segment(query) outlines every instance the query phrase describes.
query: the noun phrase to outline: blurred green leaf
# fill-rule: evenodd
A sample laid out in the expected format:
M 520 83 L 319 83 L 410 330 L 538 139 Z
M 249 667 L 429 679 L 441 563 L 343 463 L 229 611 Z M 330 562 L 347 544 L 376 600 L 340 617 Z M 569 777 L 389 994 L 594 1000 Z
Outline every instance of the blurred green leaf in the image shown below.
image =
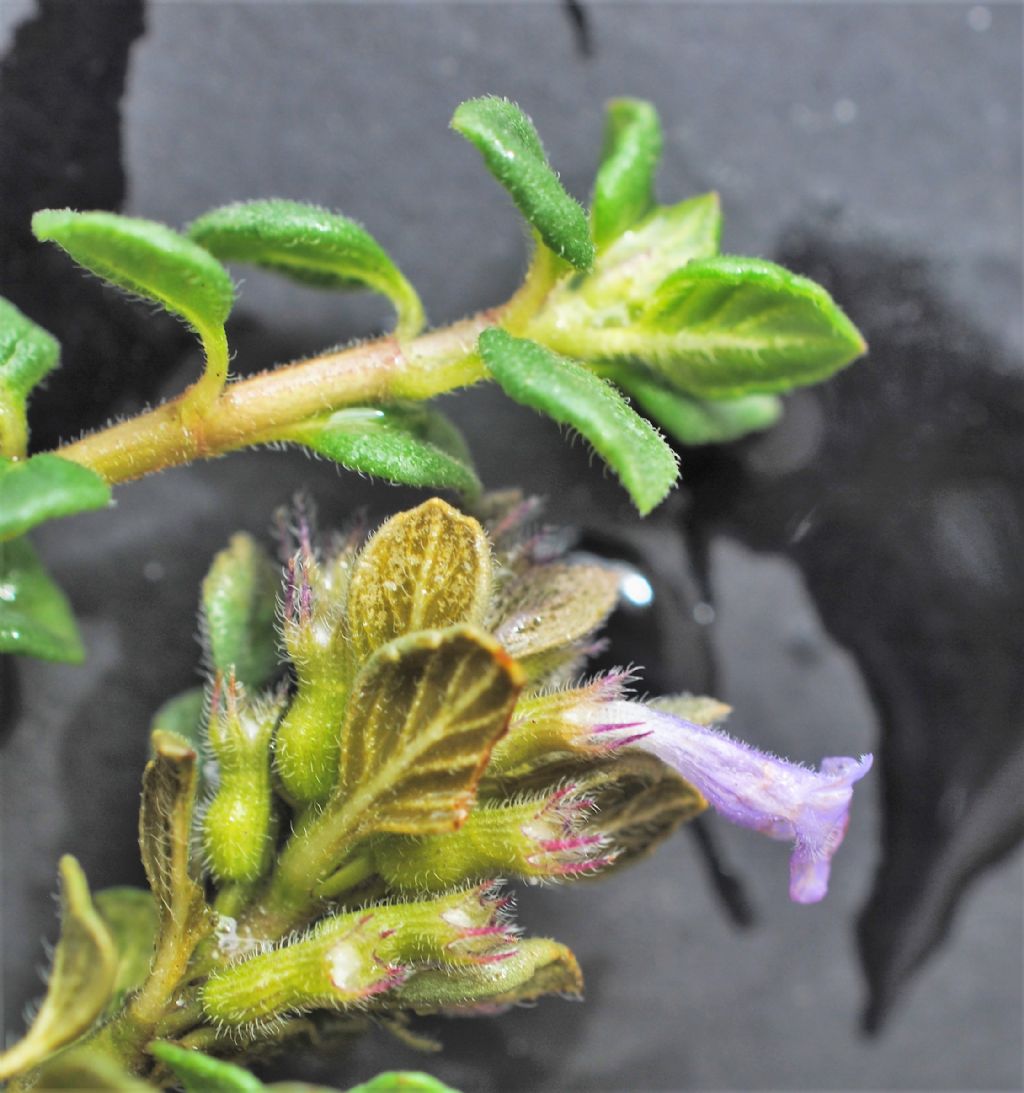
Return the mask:
M 105 480 L 88 468 L 48 453 L 42 453 L 26 460 L 14 461 L 0 460 L 0 540 L 12 538 L 47 520 L 104 507 L 111 501 L 111 488 Z
M 275 438 L 300 444 L 352 470 L 380 477 L 393 483 L 436 489 L 448 489 L 475 498 L 482 488 L 461 434 L 443 415 L 422 405 L 410 403 L 340 410 L 324 417 L 310 420 L 277 432 Z
M 113 940 L 91 901 L 87 882 L 78 862 L 68 854 L 60 860 L 61 894 L 61 935 L 55 951 L 45 998 L 27 1034 L 0 1057 L 0 1082 L 38 1065 L 54 1052 L 75 1040 L 91 1026 L 106 1006 L 114 985 L 116 969 L 116 954 Z
M 202 584 L 202 602 L 205 637 L 213 667 L 226 675 L 232 673 L 245 688 L 257 689 L 269 680 L 277 668 L 276 598 L 280 580 L 279 568 L 251 535 L 239 533 L 231 538 L 228 546 L 217 554 Z
M 646 416 L 658 422 L 667 433 L 682 444 L 697 445 L 728 442 L 748 434 L 770 428 L 782 415 L 782 402 L 774 395 L 750 395 L 734 399 L 714 401 L 696 399 L 683 394 L 639 365 L 617 365 L 602 371 L 629 395 Z
M 59 344 L 50 334 L 34 323 L 12 304 L 0 296 L 0 456 L 24 457 L 27 446 L 27 427 L 25 415 L 26 398 L 33 387 L 57 365 L 59 357 Z
M 201 748 L 204 725 L 205 695 L 202 687 L 196 687 L 176 695 L 161 705 L 151 720 L 150 727 L 151 737 L 158 733 L 167 733 L 180 737 L 198 752 Z
M 662 136 L 657 111 L 648 101 L 623 98 L 608 102 L 602 160 L 595 180 L 591 211 L 591 228 L 595 244 L 600 248 L 609 243 L 635 224 L 652 207 L 654 175 L 662 151 Z
M 584 211 L 566 192 L 549 164 L 539 137 L 530 119 L 514 103 L 495 97 L 483 97 L 462 102 L 454 114 L 450 125 L 477 148 L 494 177 L 507 189 L 523 216 L 539 233 L 545 244 L 554 252 L 582 271 L 589 269 L 594 261 L 594 249 Z
M 104 889 L 95 894 L 94 901 L 96 909 L 109 931 L 116 949 L 116 972 L 111 999 L 106 1010 L 108 1014 L 115 1011 L 128 993 L 140 986 L 148 974 L 153 953 L 157 926 L 157 914 L 152 894 L 144 889 L 123 886 Z
M 347 1093 L 459 1093 L 451 1087 L 422 1072 L 400 1071 L 384 1072 L 367 1082 L 351 1088 Z
M 147 1049 L 157 1059 L 171 1069 L 187 1093 L 262 1093 L 267 1087 L 258 1079 L 242 1067 L 214 1058 L 196 1050 L 190 1049 L 165 1041 L 154 1041 Z
M 152 301 L 182 318 L 204 337 L 209 329 L 222 327 L 234 302 L 234 289 L 228 272 L 205 249 L 164 225 L 153 221 L 122 216 L 107 212 L 77 212 L 66 210 L 41 210 L 33 216 L 32 227 L 37 239 L 57 243 L 79 264 L 114 285 Z
M 361 225 L 351 219 L 314 205 L 275 199 L 240 202 L 207 212 L 191 224 L 187 232 L 192 239 L 223 261 L 240 261 L 276 271 L 305 284 L 344 290 L 369 288 L 390 298 L 399 314 L 399 336 L 413 337 L 423 328 L 424 314 L 418 295 L 382 247 Z
M 548 415 L 559 423 L 573 427 L 588 440 L 625 485 L 641 515 L 646 515 L 663 500 L 679 476 L 675 453 L 648 421 L 637 415 L 613 387 L 579 363 L 560 356 L 531 340 L 515 338 L 499 328 L 490 328 L 480 335 L 479 344 L 485 363 L 503 390 L 514 400 Z
M 81 663 L 84 658 L 84 651 L 69 604 L 62 592 L 47 574 L 28 540 L 21 538 L 0 543 L 0 652 L 32 656 L 47 660 Z

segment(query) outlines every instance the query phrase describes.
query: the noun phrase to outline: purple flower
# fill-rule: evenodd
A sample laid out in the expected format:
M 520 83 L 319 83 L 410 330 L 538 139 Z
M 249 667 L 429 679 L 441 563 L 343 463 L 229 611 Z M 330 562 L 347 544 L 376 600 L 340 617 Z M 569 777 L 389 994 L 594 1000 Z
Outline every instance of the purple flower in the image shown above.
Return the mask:
M 631 701 L 613 700 L 594 709 L 601 723 L 595 717 L 591 730 L 610 743 L 619 733 L 630 736 L 629 745 L 649 751 L 675 770 L 703 794 L 711 806 L 728 820 L 780 840 L 794 840 L 790 864 L 790 898 L 798 903 L 814 903 L 826 895 L 831 859 L 846 834 L 854 783 L 866 775 L 874 762 L 870 753 L 860 758 L 832 757 L 823 759 L 818 771 L 767 754 L 718 730 L 702 726 Z

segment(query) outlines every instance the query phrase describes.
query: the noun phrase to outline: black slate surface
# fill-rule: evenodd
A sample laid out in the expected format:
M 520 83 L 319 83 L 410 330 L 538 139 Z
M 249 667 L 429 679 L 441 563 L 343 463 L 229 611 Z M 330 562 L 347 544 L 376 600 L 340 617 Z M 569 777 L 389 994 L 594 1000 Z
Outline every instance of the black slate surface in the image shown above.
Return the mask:
M 525 252 L 514 212 L 467 147 L 444 129 L 455 103 L 475 93 L 505 93 L 531 112 L 567 187 L 585 197 L 597 155 L 603 99 L 629 93 L 654 99 L 666 123 L 662 200 L 715 188 L 723 195 L 726 249 L 777 258 L 827 282 L 872 340 L 873 356 L 824 388 L 794 396 L 776 432 L 727 450 L 684 454 L 684 489 L 652 522 L 637 528 L 620 491 L 552 428 L 482 389 L 447 402 L 465 429 L 489 484 L 547 492 L 559 517 L 584 526 L 587 545 L 633 558 L 648 570 L 657 594 L 653 611 L 615 621 L 617 659 L 644 662 L 658 688 L 711 687 L 736 707 L 735 733 L 801 760 L 875 748 L 881 764 L 861 789 L 827 902 L 811 909 L 785 902 L 785 848 L 711 822 L 708 830 L 754 906 L 756 927 L 739 931 L 723 912 L 693 838 L 679 837 L 652 860 L 601 885 L 521 893 L 523 924 L 572 944 L 589 978 L 584 1006 L 552 1000 L 489 1022 L 433 1023 L 447 1053 L 425 1060 L 378 1032 L 347 1058 L 285 1066 L 344 1086 L 389 1065 L 423 1065 L 464 1090 L 1003 1089 L 1021 1088 L 1022 881 L 1020 852 L 1021 612 L 1021 10 L 1016 4 L 532 4 L 96 3 L 44 0 L 4 8 L 0 103 L 3 292 L 65 337 L 66 361 L 36 413 L 37 436 L 65 434 L 184 384 L 197 359 L 178 329 L 76 277 L 26 239 L 24 215 L 39 204 L 105 205 L 178 223 L 223 200 L 269 194 L 321 201 L 362 219 L 405 267 L 436 322 L 500 300 L 514 288 Z M 329 523 L 362 503 L 381 515 L 415 499 L 291 455 L 253 453 L 124 487 L 115 510 L 49 527 L 38 539 L 80 613 L 91 654 L 85 670 L 24 663 L 5 667 L 2 813 L 4 1030 L 10 1036 L 33 993 L 59 852 L 77 853 L 95 886 L 140 880 L 132 836 L 147 719 L 155 706 L 195 678 L 195 589 L 210 556 L 237 527 L 265 531 L 272 510 L 305 480 Z M 317 296 L 248 272 L 233 333 L 243 371 L 377 330 L 388 312 L 378 301 Z M 879 1019 L 895 999 L 883 1037 L 867 1042 L 856 1031 L 865 1000 L 854 927 L 866 904 L 859 934 Z M 906 977 L 951 920 L 950 936 L 914 979 Z

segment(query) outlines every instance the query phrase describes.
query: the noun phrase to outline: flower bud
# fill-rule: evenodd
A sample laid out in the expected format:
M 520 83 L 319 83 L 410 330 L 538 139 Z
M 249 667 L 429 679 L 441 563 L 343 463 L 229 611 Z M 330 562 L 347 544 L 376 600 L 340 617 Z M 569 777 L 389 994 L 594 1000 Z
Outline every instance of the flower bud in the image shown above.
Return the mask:
M 515 956 L 519 937 L 505 919 L 508 901 L 497 897 L 493 886 L 478 886 L 449 893 L 438 900 L 383 905 L 329 918 L 316 926 L 306 937 L 252 957 L 212 975 L 202 990 L 203 1007 L 210 1019 L 235 1026 L 276 1019 L 288 1014 L 320 1009 L 342 1010 L 366 1004 L 367 1000 L 400 984 L 419 966 L 454 968 L 493 965 Z
M 285 702 L 282 693 L 261 701 L 249 701 L 234 677 L 225 680 L 218 676 L 212 700 L 207 739 L 219 765 L 219 785 L 203 816 L 203 844 L 209 868 L 217 880 L 247 883 L 257 880 L 267 868 L 273 844 L 274 820 L 270 765 L 270 743 Z
M 456 832 L 419 838 L 388 836 L 374 842 L 373 853 L 376 869 L 394 890 L 438 892 L 457 884 L 511 873 L 531 881 L 568 879 L 594 872 L 613 861 L 606 836 L 592 825 L 592 803 L 570 783 L 543 797 L 535 797 L 513 804 L 487 804 L 479 806 Z

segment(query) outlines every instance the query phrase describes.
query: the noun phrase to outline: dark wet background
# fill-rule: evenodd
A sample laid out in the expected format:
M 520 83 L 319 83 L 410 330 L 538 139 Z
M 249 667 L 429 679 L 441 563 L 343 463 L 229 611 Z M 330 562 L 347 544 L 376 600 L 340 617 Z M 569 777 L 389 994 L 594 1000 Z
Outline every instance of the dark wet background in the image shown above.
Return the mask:
M 876 750 L 877 770 L 861 788 L 827 903 L 807 909 L 786 902 L 786 848 L 710 821 L 704 830 L 751 903 L 754 927 L 739 929 L 714 888 L 698 840 L 684 833 L 652 860 L 601 885 L 521 894 L 523 923 L 572 944 L 589 978 L 585 1006 L 552 1000 L 491 1022 L 432 1023 L 448 1050 L 425 1060 L 376 1033 L 349 1056 L 303 1070 L 342 1087 L 389 1065 L 423 1065 L 464 1090 L 1019 1089 L 1022 1083 L 1022 777 L 1024 773 L 1024 371 L 1021 360 L 1021 9 L 1017 4 L 494 4 L 134 3 L 9 0 L 0 13 L 0 290 L 64 341 L 64 368 L 35 404 L 34 438 L 42 446 L 180 388 L 197 369 L 197 351 L 176 324 L 117 298 L 29 239 L 29 213 L 45 205 L 112 208 L 178 223 L 231 198 L 275 195 L 322 201 L 364 221 L 411 275 L 437 323 L 505 298 L 523 269 L 523 233 L 507 200 L 445 123 L 458 100 L 488 91 L 508 95 L 530 111 L 568 188 L 585 197 L 600 144 L 602 101 L 623 92 L 655 100 L 667 131 L 662 200 L 718 188 L 726 214 L 725 249 L 775 258 L 826 283 L 867 335 L 872 355 L 829 384 L 789 398 L 785 421 L 769 435 L 727 448 L 684 453 L 684 487 L 651 521 L 637 525 L 620 490 L 549 425 L 481 389 L 446 402 L 467 433 L 489 486 L 519 485 L 551 496 L 555 513 L 583 527 L 586 545 L 636 562 L 653 582 L 654 607 L 620 615 L 612 629 L 616 658 L 646 664 L 651 690 L 710 689 L 736 706 L 735 733 L 801 760 Z M 7 662 L 2 679 L 4 1032 L 11 1037 L 37 987 L 59 853 L 76 853 L 96 886 L 141 880 L 133 836 L 147 719 L 159 702 L 195 681 L 195 588 L 211 556 L 239 526 L 265 533 L 272 510 L 305 480 L 329 523 L 364 503 L 380 515 L 417 499 L 292 455 L 251 453 L 119 489 L 117 511 L 54 524 L 36 537 L 79 612 L 90 655 L 85 669 Z M 231 332 L 242 372 L 380 329 L 388 310 L 377 300 L 318 296 L 248 271 Z

